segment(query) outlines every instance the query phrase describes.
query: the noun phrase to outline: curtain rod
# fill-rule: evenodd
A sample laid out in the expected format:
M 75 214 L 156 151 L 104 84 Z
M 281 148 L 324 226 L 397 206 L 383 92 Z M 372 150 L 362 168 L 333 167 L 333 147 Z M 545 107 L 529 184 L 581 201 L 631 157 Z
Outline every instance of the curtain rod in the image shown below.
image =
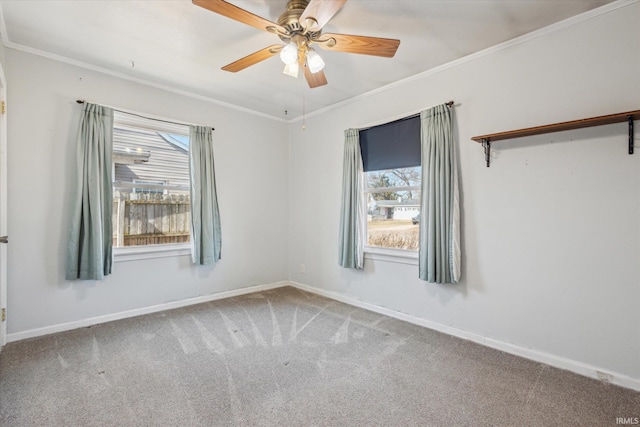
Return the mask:
M 420 116 L 421 112 L 417 112 L 417 113 L 402 117 L 399 118 L 386 123 L 379 124 L 370 126 L 366 126 L 361 128 L 357 128 L 358 131 L 368 130 L 369 129 L 398 121 L 414 118 Z M 454 104 L 454 101 L 450 101 L 443 104 L 451 108 Z
M 154 118 L 149 117 L 138 114 L 125 111 L 114 108 L 111 108 L 115 111 L 117 111 L 121 113 L 131 115 L 150 120 L 152 120 L 166 123 L 180 125 L 185 126 L 189 126 L 189 124 L 160 119 Z M 75 101 L 79 104 L 83 104 L 86 102 L 83 100 L 77 100 Z M 212 127 L 211 130 L 215 132 L 215 128 Z

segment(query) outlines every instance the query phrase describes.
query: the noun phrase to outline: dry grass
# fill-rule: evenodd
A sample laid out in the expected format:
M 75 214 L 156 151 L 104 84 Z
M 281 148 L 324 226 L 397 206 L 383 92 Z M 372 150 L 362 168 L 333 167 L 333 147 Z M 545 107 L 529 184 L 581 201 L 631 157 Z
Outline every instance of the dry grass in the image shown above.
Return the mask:
M 419 229 L 417 225 L 413 225 L 409 219 L 402 221 L 370 221 L 368 224 L 368 245 L 378 247 L 412 250 L 418 250 Z

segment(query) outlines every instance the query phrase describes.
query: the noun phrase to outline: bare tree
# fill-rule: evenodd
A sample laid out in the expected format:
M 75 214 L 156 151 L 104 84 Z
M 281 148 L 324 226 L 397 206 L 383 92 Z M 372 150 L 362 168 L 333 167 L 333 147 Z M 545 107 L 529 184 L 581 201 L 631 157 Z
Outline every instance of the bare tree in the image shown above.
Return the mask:
M 391 187 L 392 185 L 389 177 L 383 172 L 379 173 L 378 172 L 367 174 L 368 178 L 368 187 L 372 188 L 376 188 Z M 396 192 L 388 191 L 390 192 L 380 192 L 372 193 L 374 200 L 397 200 L 399 196 Z
M 396 169 L 392 170 L 393 175 L 407 186 L 417 186 L 421 185 L 421 171 L 415 167 L 405 168 Z M 413 191 L 407 191 L 407 199 L 413 199 Z

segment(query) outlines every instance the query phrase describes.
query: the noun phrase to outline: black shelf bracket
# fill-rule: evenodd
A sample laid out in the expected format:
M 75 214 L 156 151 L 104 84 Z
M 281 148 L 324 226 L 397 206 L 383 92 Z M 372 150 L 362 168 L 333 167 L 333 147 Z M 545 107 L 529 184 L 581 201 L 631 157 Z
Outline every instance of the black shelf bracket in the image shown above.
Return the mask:
M 485 158 L 487 167 L 490 167 L 490 157 L 491 147 L 491 143 L 489 139 L 483 139 L 482 141 L 482 145 L 484 149 Z
M 634 123 L 633 116 L 629 115 L 627 119 L 628 119 L 628 130 L 629 134 L 628 147 L 628 152 L 630 155 L 634 154 Z

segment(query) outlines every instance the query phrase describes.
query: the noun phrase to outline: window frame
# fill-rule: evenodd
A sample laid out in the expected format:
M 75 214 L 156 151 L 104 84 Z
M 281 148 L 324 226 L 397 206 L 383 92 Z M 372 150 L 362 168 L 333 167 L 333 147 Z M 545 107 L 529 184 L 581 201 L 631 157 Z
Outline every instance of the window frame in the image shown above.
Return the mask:
M 192 240 L 188 242 L 180 243 L 170 243 L 154 245 L 124 246 L 118 247 L 114 245 L 112 249 L 113 257 L 113 262 L 122 262 L 170 257 L 191 256 Z M 189 128 L 187 124 L 183 125 L 176 123 L 165 122 L 165 118 L 156 118 L 149 116 L 142 116 L 141 113 L 123 111 L 114 114 L 114 119 L 113 130 L 119 125 L 127 127 L 137 127 L 143 130 L 174 135 L 189 136 Z M 125 183 L 115 181 L 115 163 L 113 163 L 114 171 L 112 186 L 112 191 L 124 186 L 129 187 L 134 191 L 136 183 L 134 181 Z M 172 190 L 176 190 L 185 191 L 184 187 L 168 185 L 169 180 L 165 180 L 162 193 L 158 192 L 157 194 L 167 194 Z M 145 184 L 148 186 L 158 187 L 153 184 Z M 192 231 L 190 228 L 189 232 L 191 236 Z

